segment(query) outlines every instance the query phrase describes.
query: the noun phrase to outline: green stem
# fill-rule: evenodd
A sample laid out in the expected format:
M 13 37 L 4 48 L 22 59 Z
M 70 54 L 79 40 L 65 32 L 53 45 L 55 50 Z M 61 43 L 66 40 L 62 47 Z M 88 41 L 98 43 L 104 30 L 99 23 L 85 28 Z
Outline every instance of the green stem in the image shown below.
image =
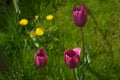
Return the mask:
M 82 42 L 83 54 L 83 60 L 85 63 L 85 59 L 84 48 L 84 36 L 82 28 L 81 29 L 82 38 Z
M 83 65 L 81 69 L 82 69 L 81 72 L 81 80 L 84 80 L 85 78 L 85 68 L 86 60 L 86 56 L 84 50 L 84 34 L 82 28 L 81 29 L 82 38 L 82 42 L 83 54 Z
M 76 78 L 75 69 L 73 69 L 74 80 L 76 80 Z
M 38 73 L 39 76 L 37 77 L 41 78 L 41 73 L 39 69 L 39 75 Z
M 74 80 L 79 80 L 77 70 L 77 68 L 74 68 L 73 70 Z

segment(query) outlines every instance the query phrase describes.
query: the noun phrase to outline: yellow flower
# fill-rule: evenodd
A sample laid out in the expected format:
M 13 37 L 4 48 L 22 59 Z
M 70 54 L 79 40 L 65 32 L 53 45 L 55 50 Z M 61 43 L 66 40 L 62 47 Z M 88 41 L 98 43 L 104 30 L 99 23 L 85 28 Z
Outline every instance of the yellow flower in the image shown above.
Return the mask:
M 24 26 L 28 24 L 28 20 L 27 19 L 23 19 L 21 20 L 20 20 L 19 24 Z
M 37 34 L 35 35 L 42 36 L 44 34 L 44 30 L 41 28 L 37 28 L 35 32 Z
M 47 20 L 52 20 L 53 19 L 53 15 L 49 15 L 47 16 L 46 17 Z
M 31 32 L 30 33 L 30 37 L 32 38 L 36 36 L 35 32 L 33 31 Z
M 39 17 L 37 14 L 35 17 L 36 21 Z

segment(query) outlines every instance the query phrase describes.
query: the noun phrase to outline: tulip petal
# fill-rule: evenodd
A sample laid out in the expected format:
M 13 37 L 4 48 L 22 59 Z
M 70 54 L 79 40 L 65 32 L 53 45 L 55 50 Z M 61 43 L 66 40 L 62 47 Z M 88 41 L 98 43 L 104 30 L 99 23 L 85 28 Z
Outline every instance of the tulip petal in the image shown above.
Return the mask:
M 74 48 L 73 51 L 75 51 L 80 57 L 81 49 L 79 48 Z
M 48 57 L 46 53 L 43 49 L 38 49 L 40 50 L 37 50 L 34 57 L 35 63 L 38 67 L 44 67 L 47 62 L 48 58 Z
M 77 7 L 73 9 L 72 13 L 73 19 L 74 22 L 77 26 L 82 27 L 84 26 L 87 20 L 87 11 L 85 6 L 83 5 L 79 5 L 81 6 L 77 6 Z
M 74 68 L 78 66 L 76 65 L 78 65 L 80 60 L 78 59 L 80 59 L 80 55 L 81 49 L 79 47 L 77 48 L 66 50 L 64 52 L 64 58 L 66 65 L 70 68 Z

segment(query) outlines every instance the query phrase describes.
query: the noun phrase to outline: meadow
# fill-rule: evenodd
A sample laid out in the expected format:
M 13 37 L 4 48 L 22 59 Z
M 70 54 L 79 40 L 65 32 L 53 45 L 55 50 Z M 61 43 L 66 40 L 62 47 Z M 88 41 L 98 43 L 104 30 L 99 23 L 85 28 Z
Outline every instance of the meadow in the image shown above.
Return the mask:
M 86 50 L 88 46 L 90 46 L 89 50 L 89 54 L 90 62 L 85 72 L 86 76 L 86 80 L 120 80 L 120 32 L 119 34 L 120 28 L 120 1 L 118 0 L 65 0 L 67 1 L 61 0 L 18 0 L 18 3 L 14 0 L 10 2 L 6 0 L 6 3 L 4 0 L 0 1 L 0 34 L 0 80 L 74 80 L 74 75 L 71 69 L 67 67 L 64 61 L 64 51 L 67 49 L 72 49 L 76 47 L 78 47 L 82 48 L 82 40 L 81 35 L 80 28 L 74 24 L 72 17 L 72 12 L 73 8 L 81 4 L 85 4 L 88 11 L 88 18 L 86 23 L 84 27 L 83 28 L 85 43 L 85 48 Z M 39 48 L 43 48 L 46 52 L 48 56 L 48 61 L 45 67 L 39 68 L 35 65 L 34 58 L 35 53 Z M 30 33 L 31 31 L 35 31 L 35 29 L 40 27 L 44 30 L 44 34 L 39 36 L 35 36 L 35 38 L 31 38 Z M 19 23 L 21 19 L 26 19 L 28 20 L 28 24 L 24 26 L 19 24 Z M 52 15 L 54 19 L 50 20 L 47 20 L 45 16 Z M 83 54 L 81 53 L 79 67 L 83 62 Z M 35 16 L 39 16 L 36 20 Z

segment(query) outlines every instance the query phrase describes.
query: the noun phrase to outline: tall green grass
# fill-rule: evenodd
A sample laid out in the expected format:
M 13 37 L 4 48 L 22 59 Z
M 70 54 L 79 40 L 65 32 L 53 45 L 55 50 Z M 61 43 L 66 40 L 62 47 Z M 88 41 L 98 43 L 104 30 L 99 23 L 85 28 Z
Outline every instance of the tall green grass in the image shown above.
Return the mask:
M 37 80 L 41 79 L 42 80 L 74 80 L 72 70 L 67 67 L 64 62 L 63 54 L 65 49 L 71 49 L 77 47 L 82 47 L 81 40 L 81 36 L 80 29 L 74 25 L 73 21 L 72 20 L 72 8 L 80 4 L 84 4 L 87 6 L 88 12 L 89 14 L 87 23 L 83 29 L 84 30 L 85 40 L 85 45 L 86 47 L 90 45 L 91 45 L 90 51 L 89 51 L 91 63 L 89 65 L 86 71 L 86 74 L 87 80 L 119 80 L 120 78 L 120 69 L 119 71 L 120 66 L 119 59 L 120 46 L 119 42 L 120 36 L 119 32 L 120 28 L 119 20 L 120 22 L 120 16 L 119 12 L 120 12 L 119 6 L 120 4 L 119 0 L 113 1 L 115 0 L 107 1 L 99 0 L 85 1 L 81 0 L 81 1 L 77 0 L 75 1 L 71 0 L 71 1 L 66 0 L 63 4 L 63 0 L 56 1 L 52 0 L 43 0 L 45 1 L 39 0 L 19 0 L 18 5 L 21 12 L 20 15 L 16 14 L 14 6 L 7 8 L 3 6 L 0 8 L 4 12 L 0 12 L 1 21 L 0 28 L 0 46 L 3 52 L 2 52 L 6 58 L 6 63 L 8 66 L 9 71 L 2 73 L 0 73 L 0 80 L 11 80 L 15 79 L 20 80 L 33 80 L 31 79 Z M 39 49 L 34 46 L 34 44 L 32 40 L 26 32 L 27 31 L 23 28 L 26 27 L 29 31 L 36 28 L 37 27 L 42 27 L 46 30 L 45 31 L 44 35 L 39 37 L 37 40 L 41 47 L 45 49 L 49 58 L 48 59 L 47 65 L 43 68 L 37 68 L 34 62 L 34 55 L 37 49 Z M 27 18 L 29 20 L 29 24 L 28 25 L 23 27 L 18 24 L 19 20 L 23 18 Z M 32 24 L 34 19 L 35 14 L 40 16 L 39 23 L 35 24 Z M 53 21 L 48 21 L 44 18 L 51 13 L 54 17 Z M 82 54 L 81 52 L 80 66 L 82 63 Z M 21 30 L 22 27 L 22 32 Z

